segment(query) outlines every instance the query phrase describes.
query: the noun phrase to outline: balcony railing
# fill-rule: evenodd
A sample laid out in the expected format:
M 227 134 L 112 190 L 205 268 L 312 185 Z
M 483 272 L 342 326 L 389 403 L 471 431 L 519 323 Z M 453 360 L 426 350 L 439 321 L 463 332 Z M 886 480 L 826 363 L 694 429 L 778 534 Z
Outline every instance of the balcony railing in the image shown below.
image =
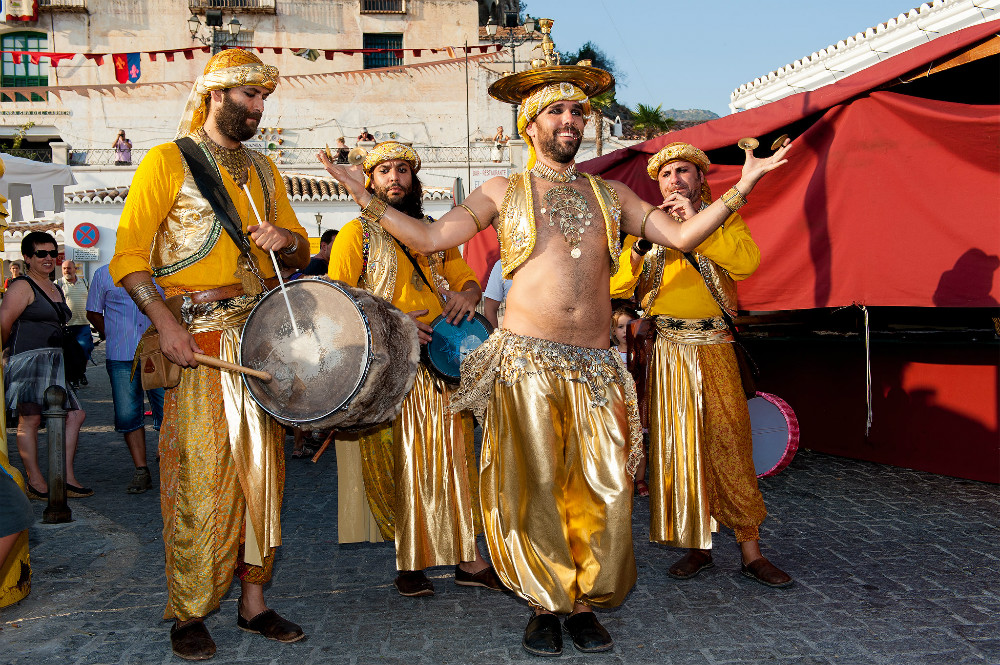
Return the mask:
M 423 163 L 465 163 L 467 156 L 466 147 L 414 146 Z M 283 148 L 266 152 L 278 165 L 319 166 L 315 156 L 322 148 Z M 70 150 L 69 163 L 74 166 L 109 166 L 116 164 L 116 150 L 108 148 Z M 471 151 L 471 163 L 485 163 L 491 161 L 491 148 L 483 145 L 473 145 Z M 132 164 L 137 165 L 149 150 L 147 149 L 132 149 Z M 51 161 L 51 156 L 46 161 Z
M 62 12 L 78 12 L 87 13 L 87 0 L 39 0 L 39 11 Z
M 52 153 L 51 149 L 23 149 L 5 148 L 0 151 L 8 154 L 12 156 L 28 159 L 39 162 L 52 163 Z
M 406 14 L 405 0 L 361 0 L 361 14 Z
M 238 13 L 257 13 L 276 14 L 276 0 L 188 0 L 189 4 L 189 9 L 194 13 L 203 13 L 208 9 L 221 9 L 227 11 Z

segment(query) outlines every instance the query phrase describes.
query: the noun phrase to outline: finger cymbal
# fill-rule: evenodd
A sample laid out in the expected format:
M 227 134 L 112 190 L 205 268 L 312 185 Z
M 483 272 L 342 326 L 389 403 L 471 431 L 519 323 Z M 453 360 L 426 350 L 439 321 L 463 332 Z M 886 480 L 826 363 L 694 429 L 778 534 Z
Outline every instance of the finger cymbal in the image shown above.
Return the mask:
M 790 137 L 786 134 L 783 134 L 773 142 L 771 146 L 772 152 L 777 150 L 784 145 L 785 141 Z
M 326 144 L 325 147 L 325 153 L 329 160 L 331 161 L 335 161 L 334 155 L 332 153 L 330 149 L 328 144 Z
M 348 154 L 348 162 L 352 165 L 361 165 L 368 153 L 367 149 L 360 147 L 355 147 L 350 150 Z
M 745 150 L 752 150 L 756 149 L 759 145 L 759 141 L 755 138 L 751 137 L 746 137 L 740 139 L 737 143 L 738 147 Z

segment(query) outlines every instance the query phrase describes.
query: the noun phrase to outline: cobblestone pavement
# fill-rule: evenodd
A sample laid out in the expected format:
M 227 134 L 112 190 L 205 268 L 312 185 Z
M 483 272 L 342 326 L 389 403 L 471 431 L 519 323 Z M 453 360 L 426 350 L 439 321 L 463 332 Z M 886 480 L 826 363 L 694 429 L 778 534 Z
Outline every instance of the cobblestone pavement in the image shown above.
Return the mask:
M 742 577 L 733 534 L 725 530 L 716 540 L 716 567 L 685 583 L 664 574 L 678 553 L 648 543 L 648 500 L 636 500 L 633 520 L 639 581 L 623 607 L 600 615 L 617 642 L 613 652 L 586 656 L 567 646 L 561 662 L 689 664 L 1000 663 L 1000 493 L 995 486 L 801 451 L 787 470 L 760 483 L 771 514 L 762 530 L 764 552 L 796 578 L 793 588 L 773 591 Z M 405 599 L 393 591 L 394 553 L 390 544 L 337 545 L 336 462 L 332 449 L 316 464 L 289 459 L 282 546 L 268 598 L 273 608 L 303 625 L 309 639 L 286 646 L 238 630 L 235 625 L 238 584 L 206 622 L 219 647 L 214 663 L 537 663 L 519 647 L 528 614 L 526 604 L 509 595 L 454 586 L 448 568 L 430 571 L 438 592 L 433 598 Z M 44 503 L 33 502 L 38 521 L 30 532 L 33 590 L 23 602 L 0 610 L 0 662 L 29 664 L 179 663 L 169 648 L 169 622 L 161 621 L 165 592 L 158 493 L 125 494 L 132 468 L 122 438 L 112 430 L 110 392 L 100 347 L 82 395 L 88 414 L 76 465 L 80 480 L 96 489 L 96 496 L 71 502 L 74 522 L 58 526 L 40 523 Z M 7 439 L 16 465 L 20 465 L 12 433 Z M 151 459 L 155 459 L 155 436 L 147 434 Z

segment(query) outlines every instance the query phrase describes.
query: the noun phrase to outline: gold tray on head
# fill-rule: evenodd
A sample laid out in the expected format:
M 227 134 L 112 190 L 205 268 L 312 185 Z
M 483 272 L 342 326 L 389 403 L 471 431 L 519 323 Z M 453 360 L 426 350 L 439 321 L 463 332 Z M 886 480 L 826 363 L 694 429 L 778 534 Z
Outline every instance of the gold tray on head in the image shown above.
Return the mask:
M 586 67 L 574 65 L 555 65 L 526 70 L 503 77 L 492 84 L 488 91 L 493 98 L 512 104 L 519 104 L 538 86 L 566 82 L 576 85 L 589 97 L 599 95 L 612 87 L 615 83 L 614 78 L 609 72 L 593 67 Z

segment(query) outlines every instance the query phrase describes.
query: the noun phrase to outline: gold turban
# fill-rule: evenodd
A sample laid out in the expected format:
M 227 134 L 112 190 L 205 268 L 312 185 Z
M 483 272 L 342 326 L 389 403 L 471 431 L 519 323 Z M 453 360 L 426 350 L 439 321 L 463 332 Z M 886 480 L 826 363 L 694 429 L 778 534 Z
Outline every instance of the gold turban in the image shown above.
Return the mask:
M 673 142 L 664 147 L 648 160 L 647 172 L 652 180 L 657 180 L 660 169 L 665 165 L 677 161 L 687 161 L 697 166 L 703 175 L 707 175 L 711 163 L 706 154 L 701 150 L 687 143 L 681 142 Z M 701 197 L 707 203 L 711 203 L 711 194 L 707 179 L 703 179 Z
M 387 141 L 376 144 L 367 154 L 363 162 L 362 167 L 365 174 L 365 185 L 367 189 L 371 184 L 371 175 L 375 167 L 380 163 L 391 160 L 402 160 L 409 163 L 414 174 L 420 171 L 421 161 L 415 150 L 411 147 L 395 141 Z
M 533 167 L 536 161 L 535 149 L 530 138 L 526 132 L 527 125 L 536 118 L 543 109 L 549 105 L 558 101 L 577 101 L 582 102 L 586 122 L 591 112 L 591 106 L 586 93 L 578 86 L 569 82 L 559 82 L 539 87 L 532 91 L 528 96 L 524 98 L 519 107 L 517 127 L 519 135 L 527 144 L 529 151 L 529 158 L 526 168 L 529 169 Z
M 209 94 L 213 91 L 248 85 L 260 86 L 273 93 L 278 81 L 278 71 L 275 67 L 265 65 L 254 53 L 236 48 L 221 51 L 213 56 L 206 65 L 203 75 L 198 77 L 195 82 L 186 104 L 177 132 L 177 138 L 198 130 L 204 125 L 207 114 L 207 101 Z

